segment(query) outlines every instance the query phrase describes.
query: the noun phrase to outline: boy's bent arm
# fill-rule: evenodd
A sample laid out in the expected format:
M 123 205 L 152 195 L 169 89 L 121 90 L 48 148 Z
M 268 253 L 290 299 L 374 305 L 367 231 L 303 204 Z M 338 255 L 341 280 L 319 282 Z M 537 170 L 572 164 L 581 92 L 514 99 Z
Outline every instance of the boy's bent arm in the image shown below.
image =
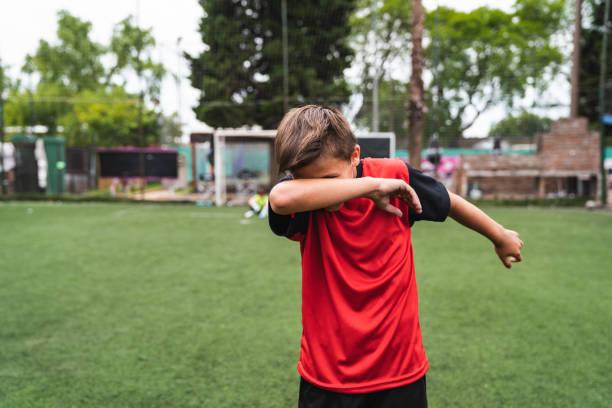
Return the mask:
M 513 262 L 518 262 L 522 261 L 522 256 L 520 251 L 523 245 L 518 233 L 514 231 L 506 229 L 487 215 L 481 210 L 458 195 L 449 192 L 450 200 L 450 211 L 449 215 L 458 222 L 467 227 L 472 229 L 488 238 L 493 242 L 495 251 L 502 262 L 507 268 L 511 268 Z
M 399 198 L 420 213 L 421 207 L 418 197 L 412 188 L 402 180 L 396 179 L 385 179 L 366 177 L 360 178 L 324 178 L 298 179 L 281 182 L 271 190 L 269 199 L 272 210 L 276 213 L 282 215 L 334 207 L 354 198 L 365 197 L 372 199 L 379 208 L 401 217 L 402 213 L 399 209 L 389 203 L 389 197 L 393 196 Z

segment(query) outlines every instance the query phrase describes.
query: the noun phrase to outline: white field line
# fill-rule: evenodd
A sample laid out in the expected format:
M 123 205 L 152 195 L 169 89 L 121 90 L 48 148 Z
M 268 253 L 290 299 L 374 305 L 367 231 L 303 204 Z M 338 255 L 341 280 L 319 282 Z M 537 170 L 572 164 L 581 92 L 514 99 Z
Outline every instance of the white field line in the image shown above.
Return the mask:
M 241 214 L 237 213 L 221 212 L 203 212 L 199 213 L 185 213 L 180 215 L 183 215 L 193 217 L 217 218 L 242 218 Z
M 179 213 L 175 215 L 174 214 L 171 216 L 182 217 L 186 216 L 189 217 L 217 218 L 241 218 L 241 214 L 232 212 L 189 212 L 185 213 Z M 142 207 L 134 207 L 132 208 L 127 208 L 116 211 L 111 214 L 114 216 L 121 217 L 127 215 L 136 215 L 142 212 L 146 208 Z

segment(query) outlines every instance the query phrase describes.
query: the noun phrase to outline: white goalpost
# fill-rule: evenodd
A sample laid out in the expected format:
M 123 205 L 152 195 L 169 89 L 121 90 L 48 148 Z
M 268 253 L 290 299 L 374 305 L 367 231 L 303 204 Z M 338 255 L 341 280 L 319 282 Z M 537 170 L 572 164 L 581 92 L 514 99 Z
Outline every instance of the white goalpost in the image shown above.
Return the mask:
M 230 129 L 220 129 L 215 131 L 213 135 L 214 145 L 214 161 L 215 183 L 215 204 L 219 207 L 228 203 L 226 166 L 227 148 L 229 144 L 244 143 L 244 144 L 263 143 L 267 144 L 269 150 L 267 168 L 269 179 L 268 183 L 270 187 L 278 179 L 277 172 L 277 166 L 274 160 L 273 147 L 276 130 L 252 130 Z M 261 168 L 266 164 L 261 162 Z

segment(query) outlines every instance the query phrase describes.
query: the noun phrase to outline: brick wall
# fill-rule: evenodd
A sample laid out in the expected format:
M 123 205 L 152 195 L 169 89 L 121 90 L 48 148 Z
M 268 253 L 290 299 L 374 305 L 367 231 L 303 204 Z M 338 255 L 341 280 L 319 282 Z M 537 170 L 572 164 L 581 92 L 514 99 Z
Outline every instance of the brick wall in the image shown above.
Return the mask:
M 600 164 L 600 137 L 598 132 L 589 131 L 588 126 L 587 118 L 578 118 L 576 119 L 564 119 L 553 122 L 551 132 L 546 134 L 542 134 L 540 140 L 540 155 L 542 162 L 542 168 L 546 170 L 567 170 L 590 171 L 598 173 Z
M 538 180 L 534 177 L 473 177 L 468 181 L 472 184 L 477 183 L 483 193 L 483 198 L 515 199 L 528 198 L 536 198 L 538 190 Z
M 462 164 L 466 170 L 484 171 L 505 170 L 538 170 L 541 168 L 540 161 L 536 155 L 481 155 L 477 156 L 462 156 Z
M 454 178 L 453 189 L 460 194 L 466 194 L 468 186 L 478 182 L 484 197 L 513 198 L 526 198 L 544 196 L 548 193 L 558 192 L 568 177 L 598 177 L 600 162 L 599 133 L 589 131 L 587 118 L 560 119 L 552 124 L 551 132 L 540 135 L 537 155 L 509 155 L 463 156 L 461 167 Z

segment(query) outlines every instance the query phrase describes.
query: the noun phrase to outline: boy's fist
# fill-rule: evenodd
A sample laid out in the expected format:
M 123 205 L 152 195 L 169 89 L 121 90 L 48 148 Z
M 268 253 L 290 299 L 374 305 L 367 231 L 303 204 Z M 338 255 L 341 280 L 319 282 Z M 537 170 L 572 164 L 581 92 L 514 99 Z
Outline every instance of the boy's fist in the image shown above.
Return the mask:
M 507 268 L 511 268 L 513 263 L 522 261 L 521 249 L 524 244 L 520 238 L 518 233 L 512 230 L 504 229 L 498 242 L 494 246 L 495 251 L 502 262 Z

